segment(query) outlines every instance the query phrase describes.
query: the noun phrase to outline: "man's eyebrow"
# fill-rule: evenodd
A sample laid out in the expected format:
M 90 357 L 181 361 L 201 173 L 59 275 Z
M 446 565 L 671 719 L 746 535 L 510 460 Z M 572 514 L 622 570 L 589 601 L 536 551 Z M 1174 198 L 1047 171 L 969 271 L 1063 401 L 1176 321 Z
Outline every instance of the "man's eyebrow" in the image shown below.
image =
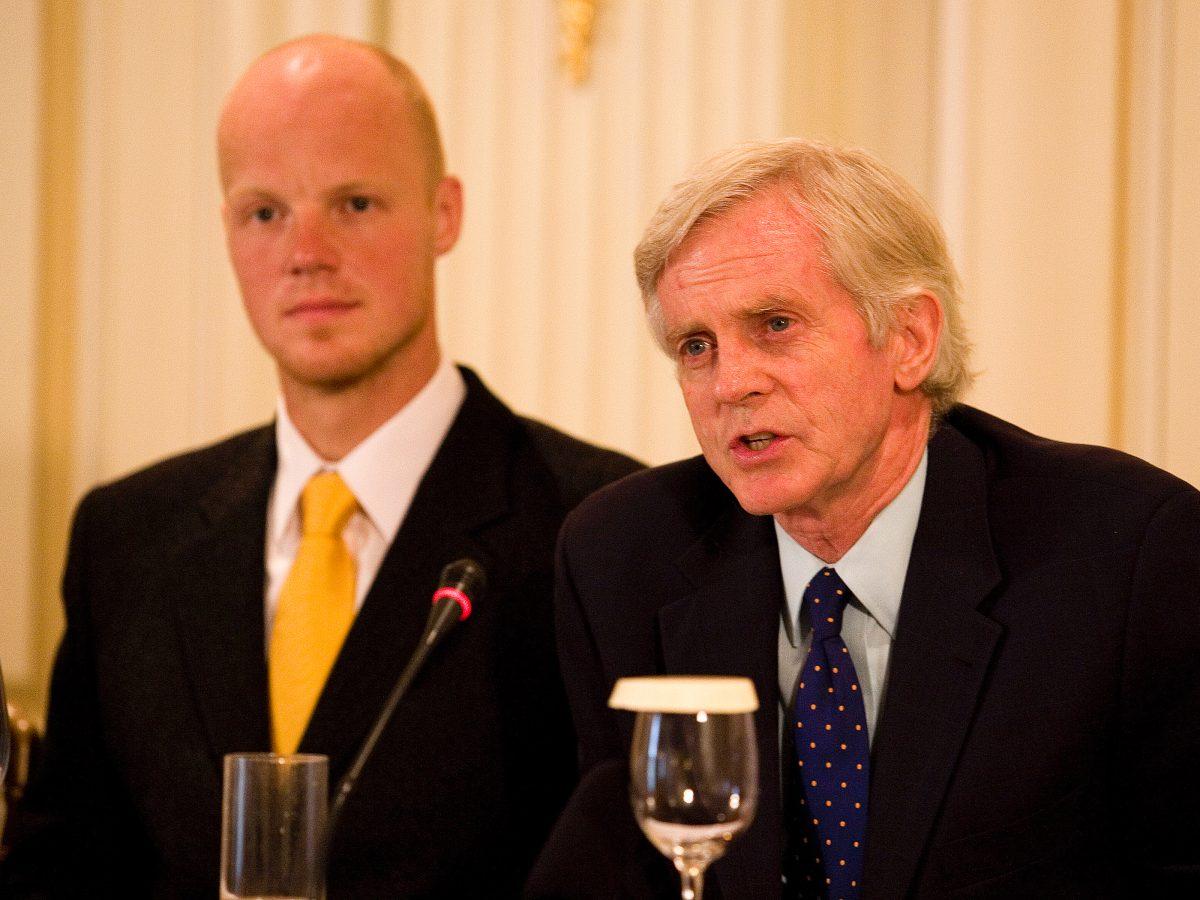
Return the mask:
M 796 298 L 789 298 L 779 293 L 730 313 L 740 322 L 750 322 L 760 318 L 774 314 L 786 315 L 794 319 L 802 320 L 806 318 L 803 311 L 797 308 Z M 688 336 L 709 331 L 708 327 L 698 321 L 690 321 L 668 330 L 664 331 L 662 340 L 668 344 L 674 344 Z
M 230 191 L 227 196 L 232 199 L 239 201 L 257 199 L 275 199 L 275 193 L 263 187 L 252 185 L 243 186 L 237 187 Z
M 326 199 L 340 198 L 352 195 L 369 194 L 379 194 L 384 190 L 380 183 L 362 179 L 356 179 L 334 185 L 322 191 L 321 196 Z
M 369 182 L 362 180 L 354 180 L 337 184 L 330 188 L 325 193 L 329 196 L 368 192 L 373 189 Z
M 744 323 L 774 315 L 781 315 L 800 322 L 812 324 L 814 320 L 812 308 L 807 303 L 802 293 L 798 292 L 794 295 L 776 294 L 736 312 L 736 317 Z
M 700 322 L 689 322 L 674 328 L 665 331 L 662 338 L 665 344 L 675 344 L 685 337 L 698 333 L 708 331 Z
M 739 310 L 736 314 L 737 318 L 744 321 L 750 320 L 774 313 L 778 313 L 786 309 L 790 309 L 794 304 L 790 302 L 781 296 L 773 296 Z

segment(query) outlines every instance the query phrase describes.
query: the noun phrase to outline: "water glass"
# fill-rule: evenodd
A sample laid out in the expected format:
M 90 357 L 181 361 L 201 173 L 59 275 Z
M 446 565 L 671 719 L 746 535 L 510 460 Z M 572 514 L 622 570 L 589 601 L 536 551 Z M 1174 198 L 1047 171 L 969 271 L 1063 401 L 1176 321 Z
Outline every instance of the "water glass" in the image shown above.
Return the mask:
M 225 756 L 220 900 L 324 900 L 324 849 L 328 801 L 328 757 L 314 754 L 277 755 L 266 753 L 238 753 Z
M 609 705 L 637 712 L 630 756 L 630 798 L 636 820 L 654 846 L 671 860 L 680 875 L 682 900 L 701 900 L 706 869 L 753 820 L 758 798 L 758 764 L 753 712 L 758 706 L 753 684 L 746 678 L 658 676 L 618 680 Z

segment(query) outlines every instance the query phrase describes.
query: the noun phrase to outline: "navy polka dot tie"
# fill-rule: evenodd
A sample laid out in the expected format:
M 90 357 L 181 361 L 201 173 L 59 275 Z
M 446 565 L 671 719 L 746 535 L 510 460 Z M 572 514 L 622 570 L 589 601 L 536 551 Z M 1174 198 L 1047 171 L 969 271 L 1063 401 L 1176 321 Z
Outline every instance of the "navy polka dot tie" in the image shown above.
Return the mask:
M 791 895 L 836 898 L 858 898 L 861 890 L 866 827 L 869 774 L 869 747 L 864 703 L 857 673 L 840 633 L 844 608 L 852 594 L 834 570 L 824 567 L 805 588 L 801 613 L 807 612 L 813 625 L 811 646 L 796 686 L 791 729 L 795 744 L 795 771 L 790 774 L 792 802 L 800 805 L 790 818 L 798 825 L 792 839 L 792 851 L 799 857 L 790 877 L 803 881 L 789 886 Z

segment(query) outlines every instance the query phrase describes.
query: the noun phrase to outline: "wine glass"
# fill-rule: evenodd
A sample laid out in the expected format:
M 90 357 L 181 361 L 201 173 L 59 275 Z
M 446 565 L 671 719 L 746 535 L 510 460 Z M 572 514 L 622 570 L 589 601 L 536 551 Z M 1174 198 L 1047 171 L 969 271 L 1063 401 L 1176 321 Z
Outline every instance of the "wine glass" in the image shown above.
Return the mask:
M 727 843 L 746 828 L 753 818 L 758 798 L 758 764 L 753 714 L 758 705 L 753 683 L 747 678 L 661 676 L 619 679 L 608 704 L 637 712 L 632 743 L 630 796 L 634 814 L 642 830 L 657 849 L 671 859 L 680 875 L 682 900 L 701 900 L 704 874 L 709 864 L 724 854 Z

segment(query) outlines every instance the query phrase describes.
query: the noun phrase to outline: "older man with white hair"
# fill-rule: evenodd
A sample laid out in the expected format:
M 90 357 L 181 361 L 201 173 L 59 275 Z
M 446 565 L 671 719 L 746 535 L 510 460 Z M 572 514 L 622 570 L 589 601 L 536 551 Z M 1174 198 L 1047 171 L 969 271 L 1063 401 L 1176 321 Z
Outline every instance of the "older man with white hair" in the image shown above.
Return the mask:
M 1200 776 L 1200 492 L 1166 473 L 1114 450 L 1049 442 L 959 402 L 971 374 L 955 273 L 935 217 L 913 188 L 865 152 L 788 140 L 741 147 L 711 160 L 673 190 L 655 214 L 636 253 L 637 273 L 651 324 L 676 373 L 703 455 L 636 475 L 594 496 L 568 517 L 559 541 L 557 603 L 560 658 L 571 701 L 585 777 L 530 882 L 532 895 L 668 897 L 678 889 L 664 860 L 638 834 L 623 794 L 632 717 L 605 708 L 616 678 L 652 674 L 734 674 L 752 678 L 761 701 L 757 723 L 761 797 L 756 820 L 709 870 L 707 898 L 1184 896 L 1200 892 Z M 571 847 L 587 847 L 585 864 L 573 863 Z

